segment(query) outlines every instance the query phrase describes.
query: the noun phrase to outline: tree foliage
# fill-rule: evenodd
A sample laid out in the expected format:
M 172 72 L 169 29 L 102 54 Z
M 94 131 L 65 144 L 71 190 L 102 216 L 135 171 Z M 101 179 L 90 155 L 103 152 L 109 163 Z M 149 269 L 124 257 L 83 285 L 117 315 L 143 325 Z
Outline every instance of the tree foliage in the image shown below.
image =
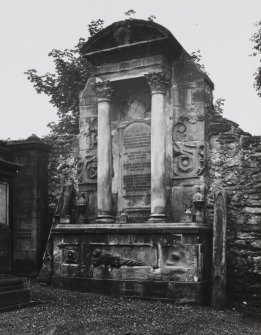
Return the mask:
M 202 60 L 201 50 L 198 50 L 191 53 L 191 55 L 192 59 L 205 74 L 207 74 L 205 67 L 201 62 Z
M 52 58 L 55 66 L 55 73 L 48 72 L 43 75 L 39 75 L 35 69 L 30 69 L 25 72 L 28 80 L 33 83 L 34 87 L 39 94 L 43 93 L 50 97 L 50 103 L 57 109 L 58 121 L 57 123 L 52 122 L 48 124 L 53 134 L 77 134 L 79 131 L 79 106 L 78 97 L 79 93 L 84 87 L 91 71 L 91 65 L 79 54 L 79 50 L 85 41 L 82 37 L 73 49 L 66 49 L 62 51 L 55 49 L 50 52 L 48 56 Z
M 215 100 L 214 105 L 214 113 L 217 115 L 222 116 L 224 111 L 224 107 L 225 101 L 227 99 L 221 98 L 219 98 Z
M 156 20 L 156 16 L 155 15 L 151 15 L 148 17 L 148 21 L 152 21 L 152 22 Z
M 261 63 L 261 21 L 260 21 L 255 24 L 256 28 L 257 26 L 257 31 L 253 34 L 250 40 L 253 42 L 253 51 L 252 56 L 257 57 L 258 57 L 259 63 Z M 256 90 L 259 97 L 261 97 L 261 64 L 260 65 L 254 74 L 254 77 L 255 81 L 254 86 Z
M 130 9 L 125 12 L 124 13 L 125 15 L 131 18 L 131 16 L 136 14 L 136 11 L 132 9 Z
M 104 20 L 100 19 L 96 20 L 92 20 L 88 25 L 88 29 L 91 37 L 92 36 L 94 35 L 98 32 L 103 29 Z

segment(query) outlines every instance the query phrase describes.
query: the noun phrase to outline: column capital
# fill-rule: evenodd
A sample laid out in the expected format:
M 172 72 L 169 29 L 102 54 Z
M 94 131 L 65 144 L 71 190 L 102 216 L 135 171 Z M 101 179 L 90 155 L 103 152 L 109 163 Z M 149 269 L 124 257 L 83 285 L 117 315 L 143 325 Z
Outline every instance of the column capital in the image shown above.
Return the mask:
M 93 90 L 95 93 L 98 99 L 98 101 L 111 101 L 113 90 L 112 90 L 110 81 L 101 81 L 103 82 L 98 82 L 93 85 Z
M 144 74 L 150 87 L 151 93 L 154 94 L 158 93 L 165 94 L 167 89 L 170 85 L 170 79 L 168 78 L 167 77 L 165 72 L 156 72 L 152 73 Z

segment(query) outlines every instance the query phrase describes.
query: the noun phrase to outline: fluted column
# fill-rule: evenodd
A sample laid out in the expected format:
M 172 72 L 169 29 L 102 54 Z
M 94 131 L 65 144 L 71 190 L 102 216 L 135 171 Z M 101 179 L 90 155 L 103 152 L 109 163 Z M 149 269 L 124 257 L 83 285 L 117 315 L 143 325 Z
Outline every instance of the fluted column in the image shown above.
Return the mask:
M 111 129 L 111 120 L 110 116 L 111 104 L 112 91 L 111 86 L 109 81 L 105 81 L 103 82 L 99 82 L 94 85 L 94 90 L 97 96 L 98 100 L 98 145 L 97 156 L 98 160 L 97 177 L 97 215 L 96 222 L 114 222 L 114 219 L 112 215 L 112 152 Z
M 165 174 L 166 139 L 165 107 L 165 96 L 168 85 L 169 87 L 169 82 L 164 72 L 159 72 L 155 73 L 151 73 L 146 75 L 147 80 L 151 90 L 151 167 L 151 215 L 149 221 L 152 222 L 166 222 L 166 197 Z

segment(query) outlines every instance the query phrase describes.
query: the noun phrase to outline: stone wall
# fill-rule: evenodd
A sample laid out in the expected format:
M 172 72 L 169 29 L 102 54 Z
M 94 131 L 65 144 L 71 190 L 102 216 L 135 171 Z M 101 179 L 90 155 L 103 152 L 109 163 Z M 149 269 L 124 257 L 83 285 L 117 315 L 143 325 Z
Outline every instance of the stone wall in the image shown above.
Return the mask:
M 208 127 L 209 138 L 208 143 L 208 169 L 207 192 L 207 220 L 210 225 L 213 225 L 214 203 L 214 196 L 215 192 L 222 188 L 226 191 L 228 200 L 227 207 L 227 287 L 229 296 L 247 298 L 258 297 L 258 290 L 260 290 L 261 276 L 261 137 L 251 135 L 242 131 L 237 124 L 221 117 L 212 115 L 209 120 Z
M 48 232 L 47 205 L 47 185 L 48 173 L 47 169 L 49 146 L 44 144 L 37 136 L 32 136 L 23 141 L 12 142 L 7 145 L 13 157 L 13 162 L 21 166 L 21 170 L 13 180 L 12 186 L 11 203 L 11 222 L 10 224 L 12 232 L 12 270 L 17 273 L 25 273 L 36 276 L 41 265 L 42 256 Z

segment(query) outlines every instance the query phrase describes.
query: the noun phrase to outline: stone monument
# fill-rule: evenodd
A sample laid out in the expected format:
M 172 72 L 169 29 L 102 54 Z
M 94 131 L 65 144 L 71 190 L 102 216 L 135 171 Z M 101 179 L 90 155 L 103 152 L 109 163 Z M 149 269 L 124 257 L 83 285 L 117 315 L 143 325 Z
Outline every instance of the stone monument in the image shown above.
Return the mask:
M 13 275 L 11 265 L 12 261 L 11 242 L 12 234 L 10 224 L 10 209 L 9 211 L 10 203 L 10 190 L 12 190 L 12 179 L 21 168 L 20 164 L 15 164 L 12 160 L 11 154 L 6 147 L 5 144 L 0 142 L 0 311 L 4 311 L 7 309 L 25 305 L 28 305 L 30 301 L 30 294 L 29 290 L 25 288 L 23 280 Z
M 79 202 L 80 218 L 75 224 L 60 222 L 53 227 L 53 259 L 52 282 L 57 285 L 85 290 L 149 297 L 157 297 L 201 303 L 210 300 L 211 268 L 211 229 L 205 221 L 206 147 L 208 112 L 212 105 L 212 93 L 214 86 L 210 79 L 199 69 L 190 56 L 170 32 L 159 24 L 149 21 L 131 19 L 113 24 L 91 37 L 81 49 L 82 55 L 94 65 L 94 70 L 80 96 L 80 129 L 79 142 L 80 162 L 78 168 L 79 191 L 82 195 Z

